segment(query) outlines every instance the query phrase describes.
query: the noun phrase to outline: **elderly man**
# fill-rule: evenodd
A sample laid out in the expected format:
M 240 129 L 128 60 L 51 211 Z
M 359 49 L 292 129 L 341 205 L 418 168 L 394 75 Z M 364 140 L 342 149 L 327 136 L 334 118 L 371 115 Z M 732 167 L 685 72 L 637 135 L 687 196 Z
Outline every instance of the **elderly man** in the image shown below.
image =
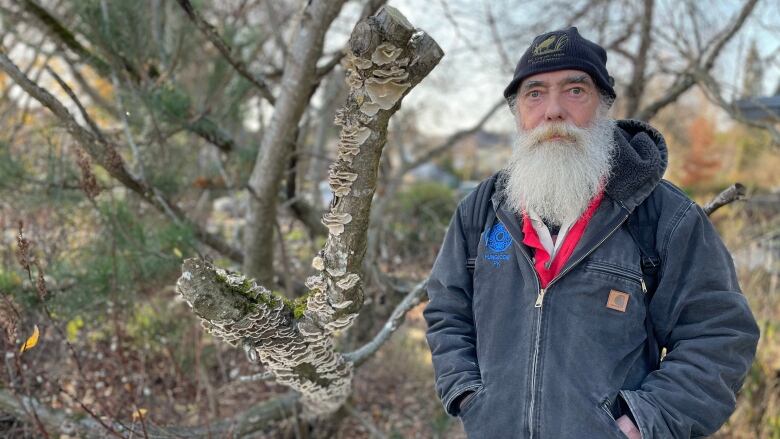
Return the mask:
M 753 362 L 759 331 L 739 286 L 732 259 L 705 213 L 679 189 L 662 178 L 667 162 L 667 148 L 661 133 L 641 121 L 611 120 L 606 114 L 615 97 L 612 78 L 607 74 L 605 49 L 583 38 L 574 27 L 538 36 L 519 61 L 514 77 L 504 93 L 516 117 L 518 133 L 509 165 L 482 184 L 458 205 L 428 281 L 429 304 L 424 310 L 438 393 L 448 414 L 459 416 L 469 438 L 687 438 L 713 434 L 735 409 L 736 394 Z

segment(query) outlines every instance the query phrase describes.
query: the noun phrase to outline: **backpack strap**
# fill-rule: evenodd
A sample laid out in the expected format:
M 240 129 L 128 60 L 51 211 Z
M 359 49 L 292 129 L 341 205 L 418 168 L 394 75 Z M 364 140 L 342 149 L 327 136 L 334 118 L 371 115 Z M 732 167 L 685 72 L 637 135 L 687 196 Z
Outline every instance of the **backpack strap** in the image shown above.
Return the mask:
M 640 252 L 643 288 L 645 295 L 645 304 L 648 308 L 659 281 L 658 276 L 661 263 L 661 259 L 656 246 L 656 238 L 658 221 L 660 216 L 658 207 L 654 198 L 650 196 L 639 205 L 632 213 L 625 224 L 628 231 Z M 650 349 L 650 358 L 655 360 L 654 368 L 658 367 L 660 362 L 661 348 L 656 339 L 649 312 L 645 320 L 646 331 L 648 338 L 648 349 Z
M 656 247 L 656 241 L 657 225 L 659 217 L 658 209 L 654 199 L 650 196 L 634 210 L 626 222 L 626 227 L 633 240 L 639 249 L 641 257 L 641 267 L 645 292 L 651 299 L 658 285 L 658 273 L 661 264 L 661 260 Z
M 487 179 L 482 181 L 477 187 L 471 201 L 466 207 L 463 224 L 465 237 L 467 244 L 467 256 L 466 265 L 470 273 L 473 275 L 475 267 L 479 243 L 484 228 L 487 224 L 492 223 L 495 217 L 495 212 L 491 205 L 491 198 L 493 194 L 496 182 L 501 172 L 497 172 Z

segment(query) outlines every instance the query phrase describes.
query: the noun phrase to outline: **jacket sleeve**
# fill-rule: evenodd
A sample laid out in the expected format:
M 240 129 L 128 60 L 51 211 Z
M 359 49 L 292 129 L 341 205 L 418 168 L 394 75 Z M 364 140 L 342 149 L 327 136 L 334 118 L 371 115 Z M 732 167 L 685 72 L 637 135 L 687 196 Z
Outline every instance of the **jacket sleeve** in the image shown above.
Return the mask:
M 668 350 L 658 369 L 647 376 L 638 390 L 623 390 L 620 394 L 634 415 L 643 439 L 658 438 L 685 438 L 709 435 L 717 431 L 735 409 L 737 394 L 753 361 L 759 335 L 759 330 L 744 295 L 740 291 L 732 258 L 709 219 L 698 205 L 691 203 L 685 209 L 680 219 L 671 229 L 662 248 L 662 266 L 657 289 L 649 305 L 656 338 Z
M 478 388 L 482 385 L 476 354 L 476 338 L 472 310 L 472 277 L 466 266 L 467 250 L 460 211 L 462 204 L 454 214 L 428 280 L 427 289 L 429 301 L 423 313 L 428 327 L 426 336 L 431 351 L 435 377 L 435 387 L 447 413 L 454 416 L 458 409 L 453 403 L 461 393 Z

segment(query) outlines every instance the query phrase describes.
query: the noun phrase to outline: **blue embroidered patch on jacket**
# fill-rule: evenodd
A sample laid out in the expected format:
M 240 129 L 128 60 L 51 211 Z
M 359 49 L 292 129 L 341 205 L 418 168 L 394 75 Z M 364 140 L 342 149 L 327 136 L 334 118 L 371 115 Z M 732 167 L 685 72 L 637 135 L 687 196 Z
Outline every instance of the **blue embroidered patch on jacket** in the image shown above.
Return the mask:
M 511 246 L 512 242 L 511 236 L 502 223 L 499 222 L 494 225 L 486 235 L 486 245 L 489 252 L 485 255 L 485 259 L 493 263 L 494 267 L 500 267 L 501 261 L 509 260 L 509 256 L 507 249 Z

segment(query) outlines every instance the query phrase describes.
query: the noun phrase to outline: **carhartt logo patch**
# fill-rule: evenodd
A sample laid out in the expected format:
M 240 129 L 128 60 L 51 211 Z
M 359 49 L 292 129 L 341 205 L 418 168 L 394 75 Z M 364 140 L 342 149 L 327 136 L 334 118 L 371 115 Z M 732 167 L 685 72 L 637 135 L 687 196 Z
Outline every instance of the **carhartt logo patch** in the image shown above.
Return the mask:
M 611 290 L 608 299 L 606 306 L 607 307 L 621 312 L 625 312 L 628 304 L 629 298 L 629 294 L 615 290 Z

